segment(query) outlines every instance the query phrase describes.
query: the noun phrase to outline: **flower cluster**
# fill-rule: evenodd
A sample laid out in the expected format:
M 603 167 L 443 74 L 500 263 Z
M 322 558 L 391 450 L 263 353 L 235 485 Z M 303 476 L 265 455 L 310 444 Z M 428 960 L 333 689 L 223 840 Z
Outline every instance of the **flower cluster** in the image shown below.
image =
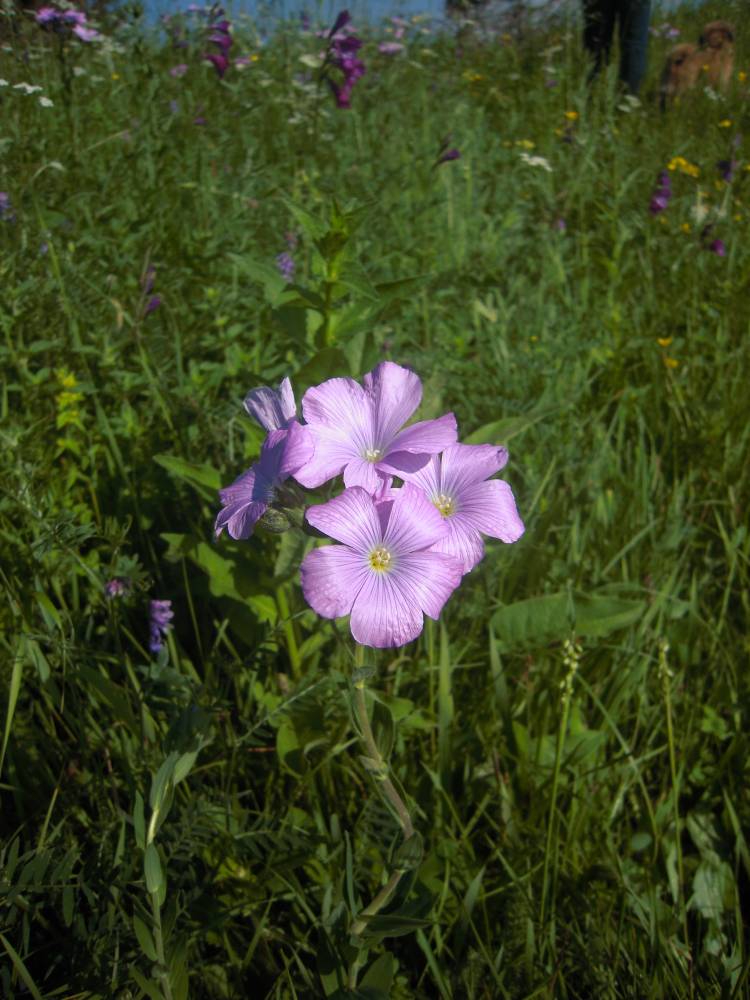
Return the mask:
M 83 11 L 75 10 L 62 10 L 49 6 L 43 6 L 36 11 L 35 20 L 40 26 L 60 32 L 65 32 L 69 31 L 81 41 L 90 42 L 97 40 L 100 36 L 99 32 L 87 26 L 87 16 Z
M 218 48 L 219 52 L 204 53 L 203 58 L 213 64 L 220 79 L 224 76 L 229 66 L 229 51 L 232 45 L 232 39 L 230 31 L 230 22 L 225 19 L 223 9 L 218 8 L 215 13 L 213 21 L 208 28 L 209 33 L 208 42 Z
M 158 653 L 162 648 L 164 639 L 172 627 L 171 621 L 174 616 L 170 600 L 151 600 L 149 610 L 149 649 L 154 653 Z
M 649 208 L 652 215 L 656 216 L 666 209 L 672 196 L 671 181 L 669 172 L 665 170 L 660 172 L 658 179 L 658 184 L 651 197 Z
M 15 219 L 15 214 L 13 210 L 10 197 L 7 192 L 0 191 L 0 220 L 9 222 L 13 222 Z
M 329 46 L 325 61 L 343 73 L 343 82 L 339 83 L 328 76 L 327 79 L 335 98 L 336 104 L 340 109 L 350 109 L 352 91 L 355 84 L 365 74 L 365 66 L 356 55 L 363 43 L 356 35 L 348 11 L 344 11 L 339 14 L 329 35 Z
M 511 489 L 504 481 L 490 478 L 507 464 L 507 451 L 499 446 L 458 444 L 454 414 L 407 425 L 423 398 L 420 378 L 410 370 L 386 360 L 365 376 L 361 384 L 350 378 L 333 378 L 307 390 L 302 399 L 303 423 L 298 419 L 294 397 L 288 378 L 275 390 L 265 387 L 252 391 L 245 400 L 246 410 L 269 432 L 257 463 L 219 494 L 224 506 L 215 523 L 217 536 L 226 527 L 232 538 L 247 538 L 270 507 L 287 507 L 289 489 L 281 485 L 291 476 L 303 487 L 314 489 L 341 475 L 345 489 L 337 497 L 306 509 L 307 523 L 337 543 L 314 549 L 301 564 L 302 593 L 315 611 L 328 619 L 349 615 L 352 634 L 358 643 L 378 647 L 400 646 L 420 635 L 424 614 L 436 619 L 449 596 L 484 556 L 484 535 L 514 543 L 524 531 Z

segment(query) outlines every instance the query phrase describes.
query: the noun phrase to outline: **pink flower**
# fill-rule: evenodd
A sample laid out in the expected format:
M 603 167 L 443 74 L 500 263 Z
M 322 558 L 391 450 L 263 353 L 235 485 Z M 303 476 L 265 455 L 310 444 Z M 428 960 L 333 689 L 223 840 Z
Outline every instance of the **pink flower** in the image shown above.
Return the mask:
M 186 64 L 177 64 L 169 70 L 170 75 L 174 78 L 180 78 L 184 76 L 187 72 L 190 67 Z
M 223 54 L 208 53 L 203 56 L 204 60 L 209 61 L 213 64 L 220 79 L 224 76 L 229 65 L 229 59 Z
M 361 487 L 355 486 L 324 504 L 309 508 L 306 515 L 309 523 L 342 544 L 322 547 L 309 552 L 300 567 L 304 596 L 313 609 L 323 617 L 334 618 L 349 615 L 352 635 L 361 644 L 380 648 L 401 646 L 417 637 L 422 631 L 424 614 L 437 619 L 445 603 L 462 579 L 462 566 L 455 558 L 432 548 L 446 533 L 445 523 L 436 509 L 417 487 L 407 483 L 393 499 L 378 503 Z
M 386 41 L 378 44 L 378 50 L 381 54 L 388 55 L 394 55 L 398 54 L 404 50 L 404 45 L 395 41 Z
M 89 28 L 79 24 L 76 24 L 72 30 L 73 34 L 77 36 L 80 40 L 88 43 L 94 41 L 100 37 L 99 33 L 96 29 Z
M 275 430 L 270 432 L 262 447 L 260 460 L 227 487 L 218 492 L 223 506 L 216 519 L 214 532 L 218 538 L 226 527 L 229 534 L 233 539 L 244 539 L 251 535 L 257 522 L 266 512 L 276 498 L 276 490 L 297 468 L 311 457 L 312 447 L 306 428 L 295 422 L 287 430 Z
M 334 378 L 307 390 L 302 401 L 303 414 L 313 438 L 315 450 L 312 459 L 293 475 L 305 487 L 316 487 L 342 473 L 346 487 L 361 486 L 371 493 L 376 493 L 384 478 L 416 471 L 426 465 L 430 455 L 438 453 L 456 441 L 456 421 L 452 412 L 434 420 L 423 421 L 402 429 L 422 401 L 422 383 L 416 373 L 386 360 L 364 377 L 362 386 L 350 378 Z
M 507 449 L 490 445 L 473 445 L 456 444 L 445 450 L 442 455 L 431 457 L 423 469 L 405 476 L 408 481 L 420 487 L 443 518 L 448 530 L 434 545 L 435 551 L 445 552 L 459 560 L 465 573 L 477 565 L 484 555 L 483 534 L 511 543 L 517 540 L 525 530 L 510 487 L 505 481 L 487 479 L 505 466 L 508 456 Z

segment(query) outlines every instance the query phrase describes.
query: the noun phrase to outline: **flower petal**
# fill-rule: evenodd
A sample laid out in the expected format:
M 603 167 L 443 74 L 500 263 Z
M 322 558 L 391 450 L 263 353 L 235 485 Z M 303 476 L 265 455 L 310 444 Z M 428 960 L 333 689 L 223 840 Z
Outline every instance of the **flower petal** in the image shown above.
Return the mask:
M 307 423 L 313 425 L 320 425 L 338 432 L 342 440 L 350 440 L 356 453 L 362 458 L 365 450 L 373 447 L 372 407 L 369 400 L 361 386 L 351 378 L 332 378 L 318 386 L 308 389 L 303 397 L 302 406 L 304 417 Z
M 244 401 L 245 411 L 267 430 L 278 430 L 286 427 L 287 421 L 296 416 L 296 405 L 289 377 L 283 379 L 277 390 L 264 386 L 250 391 Z
M 301 566 L 301 579 L 304 596 L 310 606 L 323 617 L 334 618 L 349 614 L 356 598 L 371 571 L 362 555 L 342 545 L 331 545 L 313 550 L 306 555 Z
M 293 473 L 295 478 L 302 485 L 309 488 L 317 487 L 341 474 L 349 463 L 360 456 L 351 441 L 342 433 L 321 425 L 308 424 L 304 425 L 312 439 L 314 449 L 311 458 L 300 468 Z
M 359 644 L 380 648 L 397 647 L 410 642 L 421 633 L 423 626 L 423 614 L 416 602 L 408 597 L 400 587 L 393 572 L 381 573 L 370 571 L 366 576 L 364 584 L 357 594 L 351 613 L 350 626 L 353 637 Z
M 285 441 L 283 456 L 278 470 L 279 478 L 283 480 L 311 461 L 313 457 L 315 448 L 313 436 L 306 425 L 301 425 L 295 418 L 289 421 L 289 427 Z
M 449 532 L 432 547 L 433 551 L 445 553 L 457 559 L 461 563 L 464 574 L 468 572 L 480 562 L 485 553 L 485 547 L 481 534 L 473 525 L 470 520 L 465 519 L 460 512 L 445 519 Z
M 383 540 L 380 522 L 374 501 L 367 491 L 360 486 L 344 489 L 343 493 L 323 504 L 310 507 L 306 512 L 306 518 L 309 524 L 331 537 L 349 546 L 358 553 L 366 554 Z
M 372 496 L 382 491 L 383 479 L 388 477 L 380 477 L 377 472 L 376 466 L 371 462 L 361 458 L 354 458 L 349 462 L 344 471 L 344 482 L 346 487 L 359 486 L 365 489 Z
M 423 612 L 434 619 L 438 618 L 445 603 L 462 580 L 463 572 L 462 562 L 450 555 L 435 550 L 427 552 L 413 552 L 399 558 L 392 575 L 409 602 L 417 604 Z
M 384 457 L 388 458 L 393 452 L 404 451 L 417 454 L 434 454 L 440 452 L 456 443 L 457 429 L 456 420 L 453 413 L 449 413 L 437 419 L 418 422 L 406 428 L 396 435 L 390 444 Z
M 477 530 L 489 536 L 498 538 L 507 543 L 515 542 L 523 533 L 525 528 L 518 512 L 510 485 L 501 480 L 490 480 L 467 488 L 461 495 L 459 513 L 455 516 L 461 516 Z
M 395 451 L 387 454 L 385 458 L 376 463 L 377 468 L 382 472 L 391 474 L 403 479 L 409 478 L 418 473 L 426 467 L 431 457 L 427 454 L 413 454 L 406 451 Z
M 486 480 L 505 466 L 508 460 L 508 453 L 506 448 L 488 444 L 484 445 L 475 445 L 455 444 L 444 451 L 442 455 L 440 492 L 460 498 L 462 492 L 467 486 Z
M 375 440 L 380 447 L 388 446 L 419 406 L 422 396 L 421 381 L 415 372 L 389 361 L 383 361 L 373 371 L 365 375 L 363 379 L 364 388 L 371 402 L 373 414 L 373 425 Z
M 397 556 L 429 548 L 447 533 L 447 528 L 441 515 L 422 490 L 410 483 L 406 483 L 396 494 L 391 507 L 387 528 L 383 537 L 383 544 Z
M 246 539 L 251 535 L 257 522 L 265 513 L 268 508 L 269 504 L 261 501 L 229 503 L 217 516 L 214 529 L 217 538 L 221 533 L 226 526 L 229 535 L 236 540 Z
M 433 455 L 427 457 L 425 464 L 413 470 L 406 469 L 401 473 L 396 473 L 406 481 L 412 482 L 425 492 L 429 498 L 437 496 L 441 491 L 441 456 Z M 396 459 L 409 453 L 394 453 L 389 459 Z M 410 456 L 415 459 L 423 456 Z

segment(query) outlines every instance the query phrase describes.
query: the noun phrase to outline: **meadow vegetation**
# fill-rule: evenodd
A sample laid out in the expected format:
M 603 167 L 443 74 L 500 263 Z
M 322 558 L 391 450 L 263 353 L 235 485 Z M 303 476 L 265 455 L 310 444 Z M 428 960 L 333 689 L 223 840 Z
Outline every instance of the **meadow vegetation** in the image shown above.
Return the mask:
M 661 29 L 651 37 L 650 70 L 641 104 L 618 95 L 612 75 L 590 88 L 576 22 L 563 20 L 491 39 L 406 25 L 398 51 L 379 50 L 399 26 L 359 27 L 365 71 L 343 110 L 317 74 L 325 40 L 289 21 L 262 37 L 250 19 L 233 18 L 232 60 L 223 76 L 204 58 L 206 19 L 188 13 L 161 36 L 126 18 L 95 24 L 103 37 L 89 43 L 4 11 L 0 55 L 0 456 L 0 681 L 0 991 L 5 998 L 164 998 L 734 998 L 748 995 L 748 731 L 750 271 L 750 22 L 741 3 L 710 3 L 669 15 L 687 40 L 711 17 L 728 16 L 739 30 L 735 75 L 725 96 L 699 90 L 662 116 L 656 102 L 660 63 L 672 42 Z M 241 408 L 247 390 L 291 377 L 296 393 L 335 374 L 361 375 L 385 358 L 414 368 L 425 384 L 422 419 L 455 411 L 462 441 L 507 444 L 509 481 L 527 530 L 513 546 L 494 541 L 440 616 L 408 647 L 369 653 L 377 730 L 425 843 L 389 908 L 371 925 L 357 993 L 346 991 L 347 925 L 378 888 L 402 838 L 361 763 L 347 701 L 353 662 L 347 625 L 320 619 L 303 602 L 298 567 L 307 542 L 292 531 L 214 540 L 219 490 L 256 460 L 263 435 Z M 149 600 L 171 600 L 174 616 L 162 650 L 149 650 Z

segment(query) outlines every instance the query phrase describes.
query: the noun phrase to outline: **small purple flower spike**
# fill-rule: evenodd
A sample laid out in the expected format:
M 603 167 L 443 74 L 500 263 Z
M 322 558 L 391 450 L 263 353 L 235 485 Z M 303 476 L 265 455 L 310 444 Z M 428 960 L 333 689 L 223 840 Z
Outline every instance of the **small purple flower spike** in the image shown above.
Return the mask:
M 170 600 L 151 600 L 150 605 L 150 635 L 149 648 L 153 653 L 157 653 L 163 648 L 163 640 L 172 627 L 171 621 L 173 614 Z
M 106 582 L 104 589 L 106 596 L 109 600 L 124 596 L 129 592 L 129 587 L 128 582 L 119 578 L 114 578 Z
M 719 257 L 726 257 L 726 247 L 724 243 L 721 239 L 717 238 L 709 244 L 708 249 Z
M 293 282 L 295 271 L 295 262 L 292 256 L 289 252 L 283 252 L 277 255 L 276 260 L 277 269 L 284 279 L 289 283 Z

